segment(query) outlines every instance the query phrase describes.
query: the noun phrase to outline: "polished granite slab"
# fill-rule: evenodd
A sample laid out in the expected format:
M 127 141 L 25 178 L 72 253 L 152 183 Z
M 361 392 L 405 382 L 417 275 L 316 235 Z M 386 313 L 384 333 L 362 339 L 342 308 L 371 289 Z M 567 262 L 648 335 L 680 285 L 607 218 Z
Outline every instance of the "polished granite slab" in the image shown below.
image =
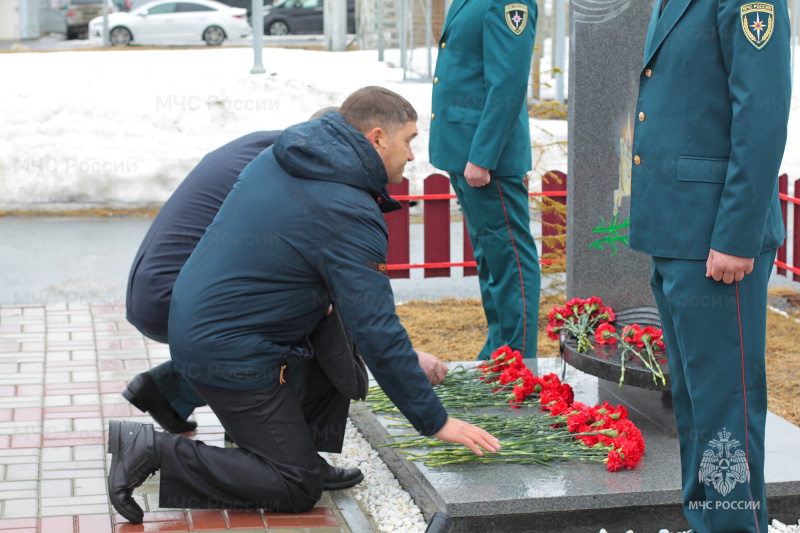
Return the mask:
M 454 465 L 428 468 L 420 462 L 411 462 L 391 448 L 376 448 L 381 444 L 393 441 L 387 435 L 409 432 L 388 427 L 385 417 L 363 410 L 364 404 L 353 404 L 350 416 L 428 517 L 435 511 L 444 511 L 455 518 L 454 532 L 523 532 L 596 533 L 602 526 L 610 533 L 632 529 L 639 533 L 667 528 L 675 532 L 689 529 L 681 507 L 679 446 L 669 394 L 613 384 L 564 365 L 560 359 L 538 359 L 539 376 L 554 371 L 573 387 L 576 400 L 592 405 L 606 401 L 627 406 L 630 418 L 642 431 L 646 444 L 646 452 L 639 465 L 631 471 L 609 472 L 600 463 L 559 462 L 550 467 L 535 465 Z M 786 522 L 796 522 L 800 508 L 800 429 L 771 413 L 767 419 L 766 472 L 770 517 Z M 514 410 L 515 415 L 522 415 L 525 410 Z

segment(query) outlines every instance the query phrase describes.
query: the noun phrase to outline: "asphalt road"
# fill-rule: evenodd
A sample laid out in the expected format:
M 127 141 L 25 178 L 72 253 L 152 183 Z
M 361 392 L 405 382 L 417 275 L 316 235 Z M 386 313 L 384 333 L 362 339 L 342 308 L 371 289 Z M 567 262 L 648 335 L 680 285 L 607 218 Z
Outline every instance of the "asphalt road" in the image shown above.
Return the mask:
M 0 221 L 0 263 L 0 305 L 13 305 L 70 302 L 124 302 L 129 270 L 137 250 L 151 223 L 151 219 L 135 218 L 92 219 L 39 217 L 2 217 Z M 438 299 L 448 297 L 480 297 L 477 277 L 461 277 L 462 268 L 453 268 L 453 277 L 425 279 L 421 270 L 413 271 L 411 279 L 392 280 L 396 302 L 413 299 Z M 422 235 L 423 227 L 420 223 L 411 226 L 411 263 L 423 263 Z M 453 262 L 462 260 L 457 256 L 462 248 L 460 223 L 454 223 L 452 235 Z

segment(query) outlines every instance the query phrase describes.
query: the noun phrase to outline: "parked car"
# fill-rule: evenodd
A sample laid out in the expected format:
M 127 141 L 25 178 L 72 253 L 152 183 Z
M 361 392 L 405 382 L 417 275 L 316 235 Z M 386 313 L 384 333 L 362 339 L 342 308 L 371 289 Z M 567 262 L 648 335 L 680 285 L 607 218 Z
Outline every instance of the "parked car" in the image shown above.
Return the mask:
M 219 0 L 220 2 L 232 7 L 238 7 L 246 9 L 247 13 L 248 21 L 250 21 L 252 4 L 252 0 Z M 262 0 L 262 7 L 272 5 L 273 0 Z
M 318 34 L 323 33 L 323 0 L 279 0 L 272 5 L 264 7 L 264 33 L 268 35 L 309 34 Z M 347 0 L 347 19 L 348 33 L 355 33 L 355 0 Z
M 186 44 L 203 41 L 210 46 L 220 45 L 226 38 L 243 38 L 249 36 L 251 31 L 246 19 L 246 11 L 242 8 L 233 8 L 213 0 L 192 0 L 188 1 L 161 0 L 141 6 L 128 13 L 116 13 L 109 17 L 109 35 L 112 46 L 125 46 L 131 44 Z M 102 16 L 92 20 L 90 24 L 90 36 L 95 37 L 102 37 Z
M 103 11 L 103 0 L 67 0 L 63 7 L 66 21 L 66 37 L 68 40 L 80 38 L 88 33 L 89 22 L 98 15 L 102 17 Z M 109 13 L 114 13 L 121 10 L 112 0 L 105 0 L 108 5 Z

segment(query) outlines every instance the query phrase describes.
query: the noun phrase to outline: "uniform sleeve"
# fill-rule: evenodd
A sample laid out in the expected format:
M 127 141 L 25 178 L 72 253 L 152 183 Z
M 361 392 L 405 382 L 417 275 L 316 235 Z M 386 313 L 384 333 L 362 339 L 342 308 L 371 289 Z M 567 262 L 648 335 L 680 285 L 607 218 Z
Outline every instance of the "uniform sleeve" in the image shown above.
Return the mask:
M 502 151 L 509 140 L 515 123 L 526 101 L 527 89 L 534 46 L 538 13 L 535 1 L 527 0 L 520 4 L 513 4 L 504 0 L 490 0 L 483 26 L 484 83 L 486 88 L 486 100 L 481 118 L 472 142 L 468 161 L 474 164 L 491 170 L 497 168 Z M 528 17 L 522 32 L 517 36 L 506 21 L 506 5 L 510 6 L 527 7 Z
M 420 366 L 407 334 L 395 312 L 394 299 L 388 276 L 380 271 L 386 262 L 387 237 L 373 215 L 357 217 L 341 225 L 320 244 L 319 252 L 308 258 L 321 274 L 349 333 L 375 379 L 393 402 L 420 433 L 427 436 L 437 433 L 447 421 L 447 414 Z
M 763 10 L 758 16 L 764 27 L 763 35 L 773 25 L 769 40 L 755 44 L 748 37 L 744 26 L 758 39 L 756 29 L 752 27 L 753 20 L 743 21 L 742 1 L 720 0 L 718 16 L 719 36 L 727 73 L 732 112 L 731 139 L 732 144 L 726 178 L 711 240 L 711 248 L 720 252 L 741 257 L 756 257 L 760 254 L 770 205 L 774 198 L 778 175 L 786 144 L 791 92 L 790 43 L 790 20 L 785 0 L 747 5 L 759 7 L 772 6 L 774 11 L 771 22 Z

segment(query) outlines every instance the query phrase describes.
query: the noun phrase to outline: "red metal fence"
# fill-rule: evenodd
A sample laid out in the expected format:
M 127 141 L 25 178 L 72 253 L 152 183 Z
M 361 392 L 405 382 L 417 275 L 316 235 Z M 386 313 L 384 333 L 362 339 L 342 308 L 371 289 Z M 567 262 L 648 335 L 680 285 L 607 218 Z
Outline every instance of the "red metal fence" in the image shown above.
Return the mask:
M 464 268 L 464 276 L 477 275 L 477 269 L 466 223 L 462 221 L 463 233 L 462 262 L 451 262 L 450 235 L 450 202 L 457 196 L 450 193 L 450 181 L 445 175 L 435 174 L 425 179 L 423 195 L 409 195 L 409 182 L 405 178 L 402 184 L 389 186 L 390 195 L 403 205 L 403 209 L 385 215 L 390 238 L 387 258 L 389 278 L 410 278 L 410 269 L 423 268 L 425 277 L 449 277 L 454 266 Z M 424 263 L 410 264 L 410 214 L 408 208 L 411 201 L 423 201 L 424 231 Z M 563 235 L 564 220 L 553 210 L 545 210 L 543 218 L 544 243 L 541 256 L 548 256 L 553 253 L 564 252 L 564 244 L 548 238 Z M 562 205 L 566 205 L 566 175 L 560 172 L 550 172 L 551 178 L 543 182 L 543 192 L 529 192 L 530 196 L 545 196 Z M 565 260 L 563 259 L 541 259 L 544 264 Z
M 402 184 L 389 186 L 389 193 L 403 205 L 403 209 L 385 215 L 390 237 L 387 257 L 389 278 L 409 278 L 411 269 L 423 268 L 425 277 L 450 277 L 451 268 L 463 267 L 465 276 L 476 275 L 477 271 L 472 248 L 465 222 L 462 222 L 463 232 L 463 253 L 461 262 L 450 262 L 450 202 L 457 196 L 450 193 L 450 183 L 448 178 L 440 174 L 434 174 L 425 179 L 423 195 L 409 195 L 409 182 L 405 178 Z M 785 276 L 791 270 L 793 281 L 800 281 L 800 180 L 795 181 L 794 196 L 788 196 L 788 175 L 779 176 L 779 190 L 784 224 L 787 230 L 787 240 L 778 251 L 776 260 L 777 274 Z M 564 235 L 565 222 L 555 209 L 545 209 L 542 218 L 542 238 L 541 256 L 555 258 L 539 260 L 544 264 L 565 261 L 565 244 L 557 238 Z M 410 264 L 410 201 L 424 201 L 424 262 L 420 264 Z M 543 180 L 541 192 L 529 192 L 530 196 L 547 197 L 553 202 L 566 205 L 567 177 L 564 173 L 553 171 L 548 173 L 549 179 Z M 788 203 L 793 204 L 793 230 L 788 232 Z M 787 263 L 787 247 L 790 238 L 794 244 L 791 263 Z
M 787 276 L 787 270 L 793 272 L 792 281 L 800 281 L 800 248 L 800 180 L 795 180 L 794 193 L 794 197 L 788 196 L 788 175 L 784 174 L 779 177 L 779 193 L 784 225 L 786 229 L 787 237 L 786 241 L 783 246 L 778 249 L 777 257 L 775 263 L 778 268 L 776 273 L 783 276 Z M 788 229 L 788 211 L 789 203 L 793 203 L 793 227 L 791 233 Z M 793 255 L 791 263 L 787 263 L 787 254 L 788 242 L 791 237 L 793 244 Z

